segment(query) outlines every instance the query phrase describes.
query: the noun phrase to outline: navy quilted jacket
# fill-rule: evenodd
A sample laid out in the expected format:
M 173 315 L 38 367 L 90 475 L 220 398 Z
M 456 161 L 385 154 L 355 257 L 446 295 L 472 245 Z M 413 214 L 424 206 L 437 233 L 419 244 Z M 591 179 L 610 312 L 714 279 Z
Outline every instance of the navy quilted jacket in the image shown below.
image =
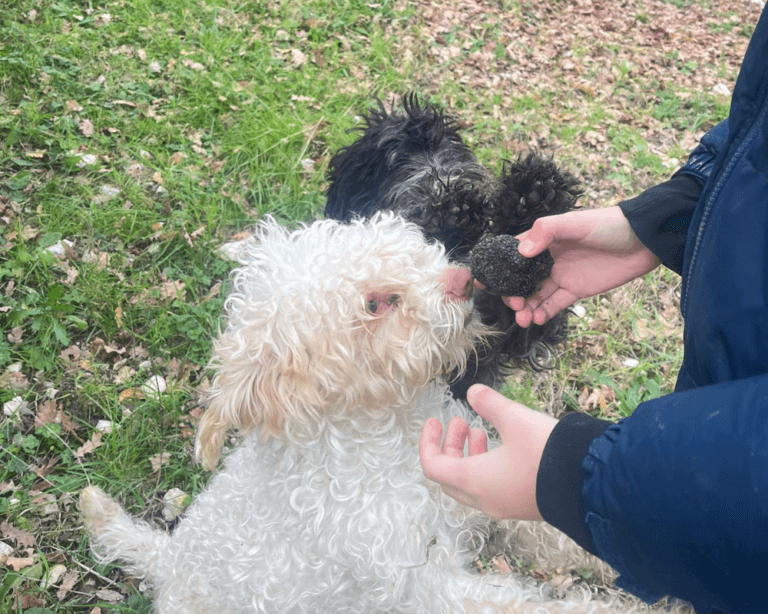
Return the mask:
M 761 581 L 768 563 L 768 12 L 766 8 L 753 35 L 733 95 L 729 118 L 709 132 L 673 180 L 621 206 L 643 243 L 683 277 L 681 308 L 685 319 L 684 360 L 674 393 L 641 404 L 631 416 L 612 426 L 577 413 L 559 422 L 547 445 L 538 478 L 537 499 L 543 516 L 609 563 L 620 573 L 619 585 L 652 603 L 666 594 L 690 601 L 699 613 L 743 614 L 767 611 L 768 597 Z M 575 494 L 568 481 L 578 485 Z

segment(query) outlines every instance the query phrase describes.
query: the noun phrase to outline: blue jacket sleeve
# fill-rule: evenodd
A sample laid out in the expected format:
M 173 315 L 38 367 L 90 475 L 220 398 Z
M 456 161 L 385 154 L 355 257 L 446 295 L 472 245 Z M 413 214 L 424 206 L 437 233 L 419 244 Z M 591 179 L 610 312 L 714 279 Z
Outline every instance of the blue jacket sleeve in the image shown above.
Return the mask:
M 728 140 L 729 132 L 729 120 L 725 119 L 710 130 L 703 136 L 698 145 L 691 153 L 685 165 L 678 170 L 674 175 L 685 175 L 697 178 L 703 183 L 708 180 L 715 165 L 715 161 L 719 153 Z
M 763 568 L 768 557 L 768 374 L 676 393 L 641 404 L 631 416 L 603 431 L 591 444 L 583 463 L 582 503 L 585 521 L 593 541 L 594 551 L 621 574 L 617 584 L 650 603 L 667 594 L 690 601 L 699 612 L 745 613 L 764 610 L 766 600 L 762 584 L 744 580 L 756 570 Z

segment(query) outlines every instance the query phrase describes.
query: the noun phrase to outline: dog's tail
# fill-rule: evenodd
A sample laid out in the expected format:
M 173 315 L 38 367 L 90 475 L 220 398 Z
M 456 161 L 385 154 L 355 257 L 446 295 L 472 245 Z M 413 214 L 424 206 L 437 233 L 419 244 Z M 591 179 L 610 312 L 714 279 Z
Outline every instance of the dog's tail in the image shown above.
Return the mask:
M 93 552 L 102 563 L 110 563 L 119 560 L 125 563 L 129 572 L 139 577 L 145 577 L 151 580 L 159 574 L 159 565 L 168 546 L 169 534 L 153 528 L 147 522 L 132 520 L 120 505 L 109 497 L 99 488 L 91 486 L 84 489 L 80 495 L 79 505 L 86 529 L 91 538 Z

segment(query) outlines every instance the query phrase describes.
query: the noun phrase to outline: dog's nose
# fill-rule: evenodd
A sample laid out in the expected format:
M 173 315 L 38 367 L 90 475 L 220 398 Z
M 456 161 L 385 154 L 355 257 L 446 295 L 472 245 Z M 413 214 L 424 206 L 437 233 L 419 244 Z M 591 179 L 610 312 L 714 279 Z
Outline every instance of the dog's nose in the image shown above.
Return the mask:
M 450 268 L 441 279 L 444 288 L 446 300 L 466 301 L 472 297 L 473 289 L 473 281 L 469 270 L 465 268 Z

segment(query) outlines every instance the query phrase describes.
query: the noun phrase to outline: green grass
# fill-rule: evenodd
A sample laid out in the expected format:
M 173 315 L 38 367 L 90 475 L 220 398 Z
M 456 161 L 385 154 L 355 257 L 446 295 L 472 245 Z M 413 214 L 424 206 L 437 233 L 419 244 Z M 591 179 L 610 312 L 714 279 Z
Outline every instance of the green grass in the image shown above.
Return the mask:
M 11 548 L 15 563 L 0 563 L 0 611 L 19 614 L 104 611 L 148 611 L 148 599 L 132 592 L 127 602 L 119 571 L 93 563 L 76 511 L 77 493 L 90 482 L 119 495 L 130 511 L 156 517 L 163 493 L 174 486 L 194 495 L 208 478 L 191 460 L 191 434 L 200 411 L 197 390 L 207 383 L 206 363 L 220 316 L 231 264 L 219 255 L 219 246 L 269 213 L 288 225 L 321 217 L 328 164 L 333 153 L 354 138 L 348 133 L 372 100 L 413 91 L 456 115 L 479 158 L 493 169 L 531 146 L 552 155 L 585 181 L 585 206 L 607 206 L 667 177 L 666 158 L 685 158 L 683 137 L 710 127 L 727 113 L 727 102 L 699 85 L 711 77 L 731 85 L 742 50 L 728 51 L 752 29 L 747 16 L 710 29 L 727 52 L 717 63 L 645 47 L 584 27 L 569 43 L 572 54 L 548 53 L 561 18 L 540 6 L 511 0 L 487 3 L 479 13 L 455 8 L 449 20 L 442 6 L 387 0 L 380 2 L 315 0 L 265 3 L 236 0 L 107 0 L 99 4 L 60 0 L 10 0 L 0 14 L 0 406 L 16 415 L 0 417 L 0 542 Z M 673 315 L 678 281 L 672 273 L 660 271 L 613 294 L 584 301 L 585 317 L 573 319 L 573 341 L 561 348 L 556 368 L 540 375 L 517 371 L 508 383 L 507 394 L 529 405 L 557 413 L 574 408 L 617 419 L 631 412 L 638 402 L 671 389 L 680 359 L 680 318 Z M 655 24 L 661 3 L 637 2 L 638 24 Z M 168 388 L 158 399 L 141 390 L 151 377 L 162 377 Z M 39 582 L 61 564 L 71 579 L 43 588 Z M 729 18 L 735 9 L 717 4 L 706 10 Z M 98 420 L 111 421 L 112 433 L 96 433 Z

